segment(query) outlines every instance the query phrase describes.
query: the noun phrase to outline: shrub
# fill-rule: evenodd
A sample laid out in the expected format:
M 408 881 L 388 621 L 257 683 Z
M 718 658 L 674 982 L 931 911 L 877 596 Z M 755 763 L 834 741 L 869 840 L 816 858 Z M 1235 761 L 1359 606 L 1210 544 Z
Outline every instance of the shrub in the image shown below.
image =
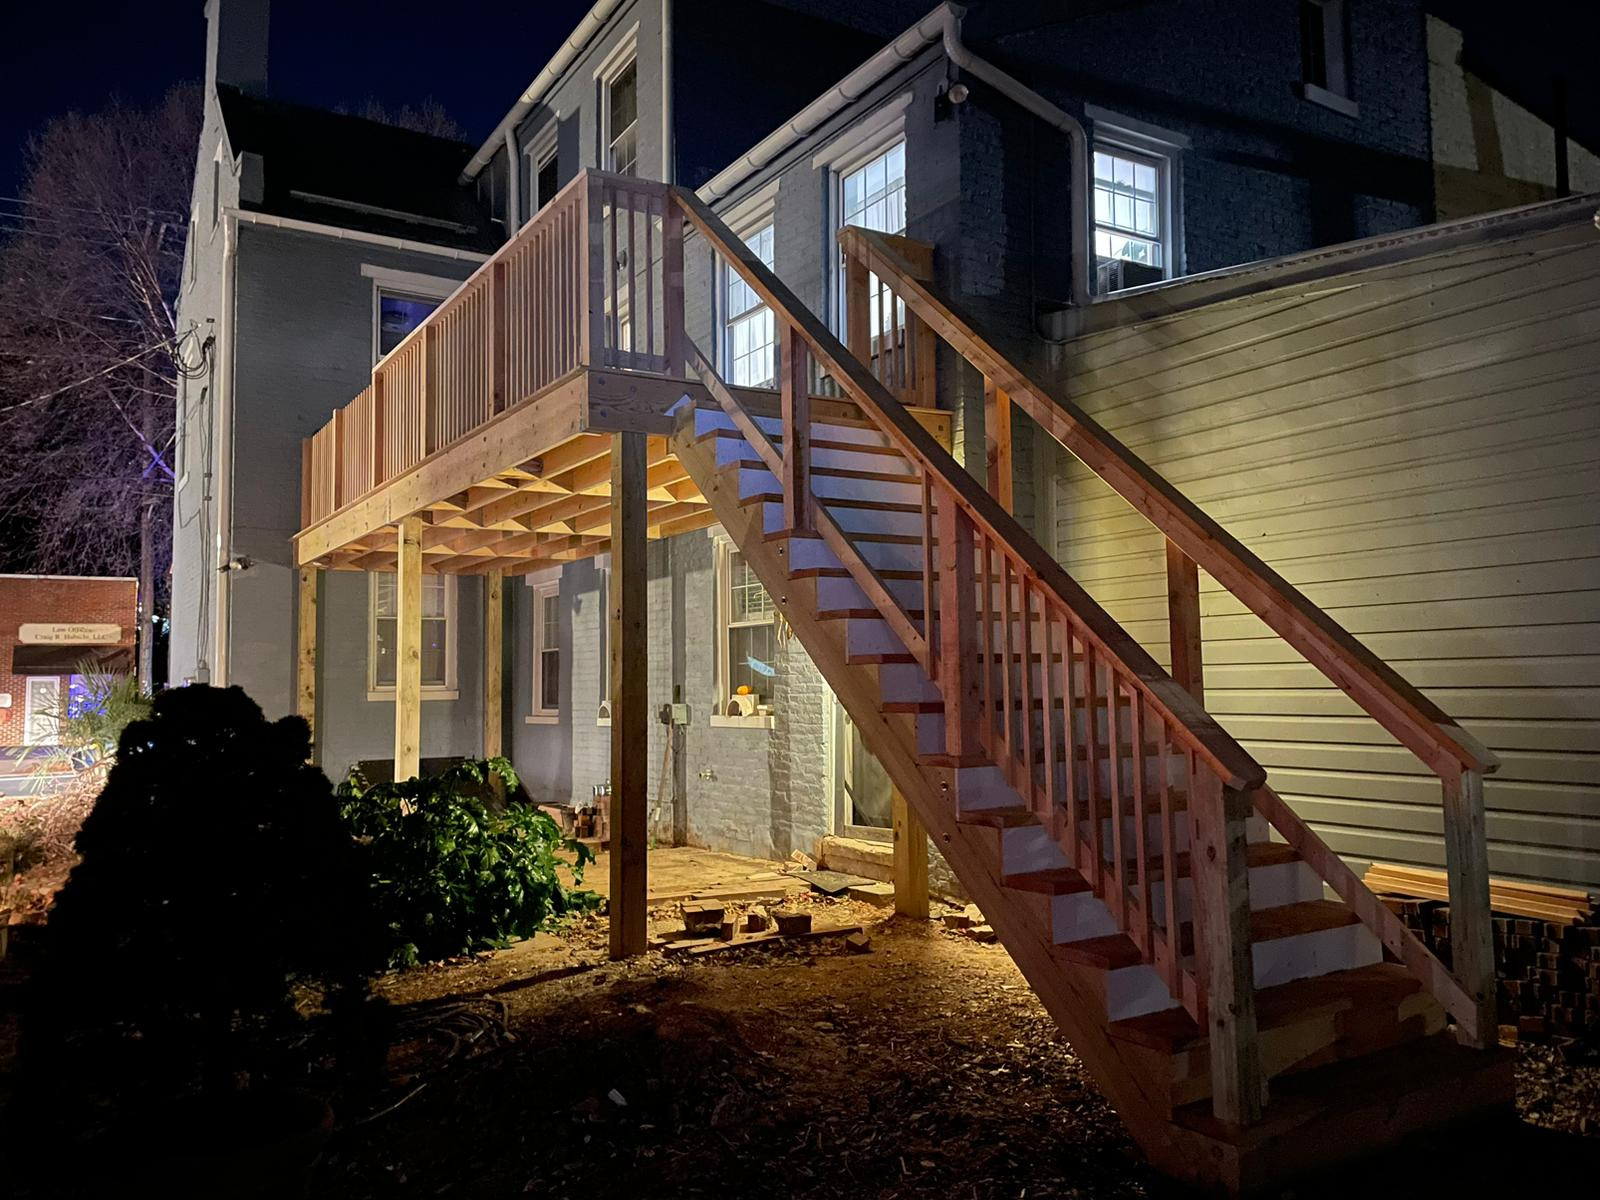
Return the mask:
M 307 762 L 310 745 L 308 725 L 296 716 L 270 723 L 242 690 L 198 686 L 167 691 L 155 698 L 150 716 L 127 725 L 104 789 L 76 840 L 80 860 L 59 895 L 47 929 L 46 956 L 24 1034 L 24 1050 L 88 1081 L 182 1092 L 199 1080 L 226 1091 L 240 1074 L 267 1067 L 269 1033 L 292 1014 L 292 982 L 317 981 L 346 997 L 361 995 L 378 946 L 366 907 L 365 883 L 326 776 Z
M 513 801 L 500 813 L 493 813 L 478 795 L 487 779 L 498 778 L 510 793 L 517 787 L 517 778 L 505 758 L 461 763 L 438 777 L 370 786 L 355 772 L 340 788 L 342 818 L 364 854 L 371 879 L 373 905 L 388 936 L 390 966 L 405 966 L 481 949 L 503 947 L 512 939 L 532 935 L 553 918 L 596 906 L 599 897 L 576 888 L 593 853 L 584 845 L 565 838 L 554 821 L 531 806 Z M 558 873 L 563 866 L 571 871 L 575 888 L 565 887 Z

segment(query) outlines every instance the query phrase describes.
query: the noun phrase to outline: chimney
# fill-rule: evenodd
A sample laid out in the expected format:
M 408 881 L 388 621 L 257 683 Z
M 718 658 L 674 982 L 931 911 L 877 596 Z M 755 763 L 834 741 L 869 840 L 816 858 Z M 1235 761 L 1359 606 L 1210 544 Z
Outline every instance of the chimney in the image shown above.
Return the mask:
M 207 23 L 206 85 L 210 92 L 219 84 L 230 85 L 249 95 L 263 97 L 267 94 L 267 62 L 268 54 L 269 0 L 207 0 L 205 11 Z

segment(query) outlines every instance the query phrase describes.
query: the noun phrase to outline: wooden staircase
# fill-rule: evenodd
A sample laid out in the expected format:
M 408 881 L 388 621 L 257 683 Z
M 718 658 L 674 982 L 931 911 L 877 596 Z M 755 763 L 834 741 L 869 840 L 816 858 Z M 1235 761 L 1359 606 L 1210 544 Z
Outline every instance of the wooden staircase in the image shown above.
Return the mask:
M 1264 770 L 979 487 L 907 413 L 901 402 L 926 393 L 931 328 L 1015 396 L 1026 390 L 1042 412 L 1056 402 L 997 355 L 937 297 L 893 239 L 852 238 L 851 350 L 846 348 L 692 195 L 676 193 L 684 217 L 775 312 L 781 333 L 781 391 L 772 401 L 735 397 L 697 351 L 687 352 L 712 401 L 681 405 L 670 444 L 889 774 L 1148 1155 L 1173 1176 L 1231 1192 L 1256 1190 L 1429 1126 L 1510 1103 L 1510 1060 L 1492 1044 L 1492 977 L 1463 984 L 1407 933 L 1271 790 Z M 1476 839 L 1482 841 L 1480 776 L 1495 760 L 1389 671 L 1328 633 L 1333 623 L 1199 514 L 1215 554 L 1183 531 L 1198 513 L 1113 442 L 1104 457 L 1108 481 L 1140 480 L 1141 509 L 1221 579 L 1236 565 L 1285 609 L 1285 637 L 1341 660 L 1337 681 L 1442 773 L 1447 800 L 1476 797 Z M 1470 822 L 1454 860 L 1469 909 L 1474 887 Z M 840 401 L 811 400 L 811 361 L 843 391 Z M 881 291 L 877 331 L 866 330 L 865 265 Z M 1078 453 L 1088 419 L 1068 412 Z

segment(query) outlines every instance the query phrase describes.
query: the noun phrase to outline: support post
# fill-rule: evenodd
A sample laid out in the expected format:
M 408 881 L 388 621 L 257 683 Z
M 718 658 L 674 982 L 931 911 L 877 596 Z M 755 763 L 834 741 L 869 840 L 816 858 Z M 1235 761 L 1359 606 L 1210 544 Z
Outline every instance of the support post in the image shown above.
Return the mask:
M 484 686 L 482 751 L 485 759 L 504 754 L 503 722 L 504 706 L 504 577 L 502 571 L 491 571 L 485 576 L 484 589 L 485 600 L 483 654 L 483 678 Z
M 301 568 L 298 575 L 296 682 L 296 712 L 309 724 L 311 737 L 311 762 L 320 763 L 320 741 L 317 723 L 317 681 L 319 588 L 322 572 L 315 568 Z
M 590 367 L 607 366 L 606 343 L 606 279 L 605 226 L 602 190 L 592 173 L 585 172 L 581 186 L 583 194 L 581 207 L 584 214 L 587 238 L 585 255 L 583 259 L 582 320 L 579 353 L 579 364 Z
M 1443 789 L 1444 834 L 1449 895 L 1452 973 L 1475 1002 L 1477 1029 L 1458 1026 L 1458 1036 L 1464 1043 L 1481 1048 L 1494 1045 L 1497 1034 L 1495 1008 L 1496 988 L 1482 771 L 1462 770 L 1456 779 L 1445 778 Z
M 1197 564 L 1169 540 L 1166 544 L 1166 560 L 1168 587 L 1170 647 L 1173 679 L 1200 704 L 1204 706 L 1204 692 L 1200 609 L 1199 604 Z
M 685 341 L 683 215 L 669 193 L 664 202 L 662 271 L 663 275 L 663 336 L 667 375 L 674 377 L 682 376 L 688 368 Z
M 929 917 L 927 835 L 920 818 L 897 786 L 892 792 L 893 848 L 893 878 L 896 913 L 925 920 Z
M 613 960 L 644 953 L 646 946 L 648 756 L 645 752 L 649 735 L 646 588 L 647 442 L 643 433 L 621 433 L 613 435 L 611 491 L 611 606 L 609 636 L 611 694 L 610 950 Z
M 987 489 L 1008 513 L 1014 511 L 1014 469 L 1012 447 L 1012 406 L 1008 395 L 992 380 L 986 377 L 984 382 L 985 444 Z
M 956 758 L 968 757 L 980 751 L 979 723 L 982 706 L 979 628 L 976 607 L 975 553 L 973 528 L 963 517 L 952 495 L 942 495 L 937 503 L 938 545 L 938 662 L 940 689 L 944 699 L 946 752 Z
M 871 369 L 870 290 L 870 274 L 864 262 L 853 255 L 847 259 L 845 300 L 846 320 L 846 341 L 848 349 L 864 365 Z
M 1241 1127 L 1258 1123 L 1266 1097 L 1258 1043 L 1250 927 L 1246 822 L 1252 809 L 1249 794 L 1227 788 L 1209 770 L 1197 769 L 1193 753 L 1189 757 L 1192 852 L 1191 857 L 1195 909 L 1194 942 L 1199 980 L 1203 992 L 1210 1049 L 1213 1112 L 1218 1119 Z
M 398 782 L 416 777 L 420 770 L 421 654 L 422 622 L 421 553 L 422 517 L 415 515 L 402 518 L 397 527 L 396 589 L 397 593 L 395 719 L 395 756 L 394 779 Z
M 782 427 L 783 506 L 786 529 L 798 531 L 809 530 L 811 521 L 808 501 L 810 446 L 809 354 L 805 343 L 793 325 L 784 322 L 781 332 L 780 388 Z

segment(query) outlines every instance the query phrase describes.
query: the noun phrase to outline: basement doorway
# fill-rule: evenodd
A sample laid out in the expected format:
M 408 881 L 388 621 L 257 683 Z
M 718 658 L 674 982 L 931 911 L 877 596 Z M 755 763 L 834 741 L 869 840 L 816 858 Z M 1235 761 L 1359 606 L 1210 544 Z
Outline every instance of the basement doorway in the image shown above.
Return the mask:
M 832 774 L 835 803 L 835 832 L 841 836 L 885 841 L 892 839 L 892 784 L 883 766 L 866 747 L 843 705 L 834 697 L 830 697 L 832 712 Z

